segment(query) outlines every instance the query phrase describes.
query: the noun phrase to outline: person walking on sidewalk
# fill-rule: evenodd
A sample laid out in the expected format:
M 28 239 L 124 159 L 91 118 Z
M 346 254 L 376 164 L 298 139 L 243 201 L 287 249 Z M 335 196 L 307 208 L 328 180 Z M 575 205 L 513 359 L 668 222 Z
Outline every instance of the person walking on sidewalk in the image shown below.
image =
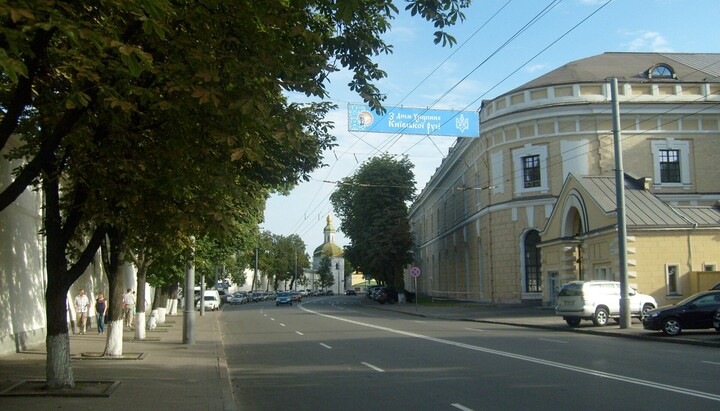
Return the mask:
M 100 335 L 104 334 L 104 320 L 107 312 L 108 304 L 103 292 L 100 292 L 96 301 L 95 305 L 97 320 L 97 324 L 98 334 Z
M 136 302 L 135 295 L 129 287 L 126 294 L 123 297 L 123 301 L 125 324 L 126 326 L 132 328 L 133 317 L 134 309 Z
M 77 316 L 77 320 L 80 326 L 80 330 L 81 334 L 86 334 L 86 330 L 88 314 L 90 303 L 88 298 L 85 294 L 84 289 L 80 289 L 78 297 L 76 295 L 74 302 Z

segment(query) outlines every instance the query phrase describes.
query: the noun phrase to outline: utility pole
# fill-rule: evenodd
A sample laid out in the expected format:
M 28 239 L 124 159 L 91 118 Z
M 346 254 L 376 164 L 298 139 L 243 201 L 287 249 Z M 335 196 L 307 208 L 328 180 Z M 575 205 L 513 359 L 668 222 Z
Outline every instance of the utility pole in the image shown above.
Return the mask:
M 620 115 L 618 97 L 618 83 L 617 78 L 611 78 L 611 89 L 613 120 L 613 132 L 615 164 L 616 204 L 618 239 L 618 251 L 621 293 L 620 298 L 620 329 L 631 328 L 629 292 L 627 266 L 627 234 L 625 216 L 625 204 L 623 159 L 622 156 Z

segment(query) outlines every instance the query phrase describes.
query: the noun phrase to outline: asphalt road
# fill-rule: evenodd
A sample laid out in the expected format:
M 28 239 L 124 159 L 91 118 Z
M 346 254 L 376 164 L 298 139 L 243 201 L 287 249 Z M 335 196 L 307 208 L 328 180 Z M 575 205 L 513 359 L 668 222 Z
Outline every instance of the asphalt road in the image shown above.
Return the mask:
M 541 329 L 421 318 L 364 307 L 359 303 L 363 297 L 334 296 L 306 299 L 304 303 L 277 307 L 271 302 L 226 307 L 221 315 L 223 339 L 236 402 L 240 410 L 368 410 L 387 409 L 410 410 L 602 410 L 720 409 L 720 352 L 716 348 L 681 345 L 577 333 L 559 333 Z

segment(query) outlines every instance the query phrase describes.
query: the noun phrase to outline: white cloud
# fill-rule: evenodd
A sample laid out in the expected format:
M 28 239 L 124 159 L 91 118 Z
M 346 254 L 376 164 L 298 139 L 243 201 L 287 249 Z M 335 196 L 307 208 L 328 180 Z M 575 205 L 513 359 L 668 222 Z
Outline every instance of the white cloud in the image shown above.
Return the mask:
M 669 45 L 668 41 L 659 33 L 654 31 L 636 31 L 621 33 L 627 37 L 634 37 L 627 43 L 622 45 L 629 51 L 641 51 L 664 52 L 672 52 L 673 50 Z
M 544 70 L 547 66 L 548 65 L 542 64 L 536 64 L 528 66 L 524 69 L 529 73 L 536 73 L 536 72 Z

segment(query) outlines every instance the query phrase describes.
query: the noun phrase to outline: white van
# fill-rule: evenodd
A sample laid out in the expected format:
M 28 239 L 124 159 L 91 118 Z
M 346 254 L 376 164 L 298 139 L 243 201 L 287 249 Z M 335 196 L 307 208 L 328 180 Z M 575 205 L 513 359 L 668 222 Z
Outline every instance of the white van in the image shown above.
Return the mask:
M 197 302 L 196 309 L 200 310 L 200 304 L 202 301 L 205 310 L 219 310 L 222 303 L 218 290 L 212 289 L 210 290 L 205 290 L 204 295 L 202 300 Z

